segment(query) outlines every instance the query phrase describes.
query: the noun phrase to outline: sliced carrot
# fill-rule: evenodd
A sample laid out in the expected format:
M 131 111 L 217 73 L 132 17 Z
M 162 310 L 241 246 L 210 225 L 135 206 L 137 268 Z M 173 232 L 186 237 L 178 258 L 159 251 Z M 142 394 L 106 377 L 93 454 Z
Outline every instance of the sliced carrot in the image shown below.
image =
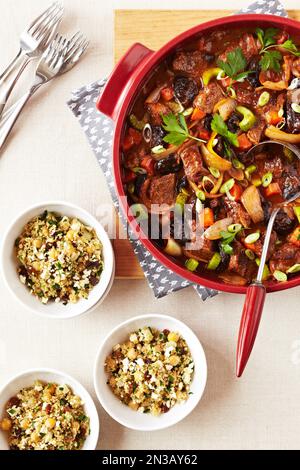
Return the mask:
M 226 88 L 232 85 L 232 79 L 229 77 L 223 79 L 222 78 L 221 83 L 224 88 Z
M 191 116 L 191 120 L 193 121 L 203 119 L 201 118 L 205 117 L 206 113 L 201 110 L 202 109 L 196 108 L 195 108 Z
M 198 137 L 201 139 L 205 140 L 209 140 L 210 138 L 211 133 L 206 129 L 200 129 L 198 133 Z
M 170 87 L 166 87 L 161 90 L 161 95 L 163 100 L 166 101 L 171 101 L 174 96 L 174 92 L 172 88 Z
M 141 161 L 140 166 L 146 170 L 149 175 L 154 175 L 155 160 L 152 158 L 148 156 L 145 156 Z
M 237 148 L 237 150 L 241 151 L 245 151 L 251 148 L 253 144 L 252 143 L 248 138 L 246 134 L 244 132 L 237 137 L 239 145 Z
M 276 125 L 282 121 L 282 116 L 279 116 L 278 111 L 274 110 L 271 110 L 266 113 L 266 119 L 269 125 Z
M 239 184 L 235 183 L 231 190 L 229 191 L 232 196 L 235 200 L 235 201 L 239 201 L 241 198 L 242 192 L 243 194 L 243 190 L 242 188 Z
M 288 240 L 289 242 L 294 244 L 299 247 L 300 247 L 300 226 L 299 226 L 289 235 Z
M 207 207 L 205 208 L 204 209 L 204 228 L 207 228 L 214 224 L 214 214 L 212 209 Z
M 281 193 L 281 189 L 278 183 L 276 182 L 270 184 L 269 185 L 266 189 L 265 187 L 265 193 L 266 197 L 270 197 L 276 195 L 280 195 Z

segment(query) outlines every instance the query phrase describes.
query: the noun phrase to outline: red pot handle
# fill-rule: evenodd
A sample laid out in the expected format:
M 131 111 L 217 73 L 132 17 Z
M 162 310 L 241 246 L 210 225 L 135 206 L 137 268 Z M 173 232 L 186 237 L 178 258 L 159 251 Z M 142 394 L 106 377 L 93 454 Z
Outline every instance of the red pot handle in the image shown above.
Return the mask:
M 134 43 L 131 47 L 119 61 L 112 72 L 104 88 L 102 93 L 97 102 L 97 109 L 115 121 L 116 119 L 126 91 L 131 82 L 131 79 L 136 72 L 139 65 L 150 55 L 154 52 L 140 43 Z
M 251 353 L 255 340 L 260 322 L 261 317 L 265 301 L 266 293 L 266 287 L 261 283 L 257 282 L 250 285 L 247 290 L 239 331 L 236 360 L 236 373 L 237 377 L 241 376 L 243 372 Z

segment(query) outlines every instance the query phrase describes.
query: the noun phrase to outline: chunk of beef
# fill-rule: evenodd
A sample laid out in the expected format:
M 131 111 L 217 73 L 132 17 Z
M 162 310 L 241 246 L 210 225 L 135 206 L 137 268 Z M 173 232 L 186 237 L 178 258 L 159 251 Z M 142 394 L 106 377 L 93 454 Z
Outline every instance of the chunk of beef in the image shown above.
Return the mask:
M 152 178 L 150 183 L 149 190 L 149 198 L 152 204 L 165 204 L 170 205 L 174 204 L 175 192 L 176 177 L 174 173 L 166 175 L 159 177 L 157 176 Z
M 177 76 L 174 80 L 174 91 L 175 95 L 182 104 L 185 107 L 191 104 L 195 97 L 198 93 L 198 87 L 196 82 L 192 79 L 188 78 L 184 76 Z
M 300 188 L 300 180 L 298 174 L 292 174 L 289 172 L 284 171 L 280 180 L 280 186 L 282 190 L 283 196 L 286 199 L 299 192 Z
M 265 238 L 265 233 L 266 232 L 262 233 L 260 238 L 254 243 L 246 247 L 251 249 L 258 257 L 261 257 Z M 273 230 L 270 239 L 270 241 L 267 256 L 267 261 L 272 257 L 274 252 L 275 252 L 276 246 L 276 242 L 278 238 L 276 232 L 274 231 Z M 244 243 L 244 238 L 243 241 Z
M 194 101 L 194 106 L 200 109 L 204 112 L 208 114 L 212 113 L 215 105 L 223 98 L 223 94 L 221 88 L 217 83 L 213 82 L 208 85 L 204 87 L 204 88 L 196 97 Z
M 199 149 L 197 145 L 193 145 L 185 148 L 180 152 L 180 156 L 182 160 L 187 178 L 194 182 L 198 182 L 203 174 L 207 174 L 207 170 L 203 166 L 202 158 L 200 154 Z
M 257 43 L 253 35 L 249 33 L 245 33 L 239 40 L 233 41 L 231 43 L 220 56 L 220 60 L 226 61 L 226 57 L 228 53 L 239 47 L 242 49 L 243 54 L 248 62 L 252 57 L 257 55 L 259 51 L 258 48 Z
M 253 127 L 247 132 L 247 136 L 250 141 L 254 144 L 258 144 L 262 139 L 263 134 L 266 126 L 265 122 L 262 120 L 258 120 L 254 127 Z
M 226 197 L 223 202 L 224 207 L 226 211 L 226 216 L 231 218 L 233 219 L 233 223 L 238 223 L 242 224 L 243 227 L 248 228 L 251 226 L 251 218 L 250 216 L 245 210 L 239 202 L 233 201 Z
M 290 232 L 292 231 L 295 226 L 296 222 L 295 214 L 292 207 L 290 206 L 286 206 L 279 210 L 274 223 L 274 229 L 277 233 L 281 235 L 285 235 Z
M 213 241 L 209 240 L 204 237 L 201 237 L 200 239 L 195 242 L 195 249 L 189 247 L 189 249 L 184 249 L 183 252 L 186 257 L 195 259 L 198 261 L 207 263 L 208 262 L 209 262 L 213 255 L 215 251 L 214 249 L 214 245 Z
M 267 158 L 265 161 L 264 166 L 265 172 L 270 172 L 272 173 L 274 178 L 280 178 L 283 172 L 283 163 L 280 157 L 281 156 L 272 156 L 271 158 Z
M 249 282 L 253 279 L 257 270 L 256 263 L 248 258 L 245 253 L 245 250 L 242 244 L 237 241 L 235 241 L 233 245 L 234 252 L 230 257 L 229 265 L 228 270 L 239 275 L 245 279 Z
M 300 104 L 300 88 L 293 90 L 288 90 L 287 92 L 286 111 L 286 121 L 288 132 L 293 133 L 299 133 L 300 131 L 300 113 L 296 113 L 291 107 L 292 103 L 295 103 Z
M 254 90 L 250 83 L 247 81 L 243 81 L 245 82 L 236 82 L 233 86 L 236 93 L 236 98 L 239 104 L 246 106 L 255 106 L 257 102 L 257 95 Z
M 289 243 L 286 243 L 277 249 L 270 261 L 269 265 L 272 273 L 276 270 L 280 271 L 285 272 L 291 267 L 295 264 L 300 263 L 300 248 L 293 244 Z
M 176 177 L 174 173 L 168 175 L 151 177 L 147 178 L 141 186 L 139 193 L 140 198 L 141 202 L 145 205 L 150 212 L 155 213 L 163 213 L 169 210 L 169 207 L 174 205 L 175 199 L 175 195 Z M 158 205 L 162 207 L 153 207 L 153 205 Z
M 170 113 L 170 109 L 165 105 L 161 103 L 157 102 L 159 103 L 150 103 L 146 105 L 146 107 L 150 115 L 151 121 L 151 123 L 155 126 L 160 126 L 162 123 L 162 119 L 161 115 L 166 115 Z
M 198 51 L 181 51 L 177 52 L 173 61 L 173 70 L 176 72 L 180 72 L 194 77 L 199 78 L 202 73 L 207 67 L 207 63 L 202 52 L 197 50 Z

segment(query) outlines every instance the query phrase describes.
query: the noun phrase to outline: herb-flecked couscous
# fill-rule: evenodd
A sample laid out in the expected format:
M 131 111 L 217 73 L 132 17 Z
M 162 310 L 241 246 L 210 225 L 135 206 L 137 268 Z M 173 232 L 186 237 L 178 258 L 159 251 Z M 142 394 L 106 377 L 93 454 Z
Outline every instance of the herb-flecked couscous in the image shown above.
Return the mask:
M 146 327 L 134 332 L 130 335 L 129 340 L 122 344 L 115 345 L 111 354 L 106 358 L 105 369 L 108 375 L 108 384 L 116 396 L 124 403 L 134 410 L 145 413 L 150 413 L 156 416 L 167 412 L 178 402 L 182 402 L 188 399 L 194 371 L 194 362 L 186 342 L 178 333 L 167 330 L 160 331 L 150 327 Z
M 90 431 L 90 424 L 89 417 L 85 416 L 84 407 L 81 398 L 73 394 L 69 386 L 64 384 L 60 385 L 53 383 L 45 383 L 41 381 L 36 381 L 32 386 L 21 390 L 15 396 L 10 399 L 5 408 L 5 415 L 0 424 L 2 430 L 7 432 L 10 450 L 79 450 L 82 446 Z
M 102 245 L 94 229 L 85 225 L 77 219 L 59 215 L 51 212 L 46 211 L 41 215 L 36 217 L 27 223 L 22 232 L 15 242 L 17 258 L 20 264 L 18 271 L 21 282 L 27 286 L 32 294 L 41 300 L 45 304 L 50 300 L 65 303 L 75 303 L 82 298 L 88 298 L 89 292 L 99 281 L 103 268 Z

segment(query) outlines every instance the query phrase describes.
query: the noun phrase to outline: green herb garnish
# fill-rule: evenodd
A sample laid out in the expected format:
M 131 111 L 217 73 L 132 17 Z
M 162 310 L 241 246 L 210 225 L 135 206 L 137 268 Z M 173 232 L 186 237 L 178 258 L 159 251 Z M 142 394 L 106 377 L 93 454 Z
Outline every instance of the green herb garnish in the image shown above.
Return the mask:
M 223 137 L 231 144 L 237 147 L 238 147 L 238 140 L 237 135 L 229 131 L 227 126 L 225 122 L 222 117 L 218 114 L 214 114 L 213 119 L 211 123 L 211 129 Z
M 224 71 L 227 76 L 237 81 L 246 78 L 249 74 L 254 72 L 252 71 L 245 71 L 246 65 L 247 67 L 247 62 L 245 57 L 240 46 L 226 55 L 226 62 L 219 59 L 216 64 Z
M 298 57 L 300 57 L 300 52 L 297 47 L 294 43 L 292 39 L 288 39 L 281 45 L 279 46 L 282 47 L 294 55 Z
M 262 56 L 260 63 L 262 70 L 265 71 L 271 69 L 277 72 L 281 71 L 280 70 L 280 62 L 282 59 L 282 55 L 280 51 L 268 50 L 275 47 L 279 47 L 287 51 L 296 56 L 300 57 L 300 52 L 295 44 L 292 39 L 287 39 L 283 44 L 277 44 L 276 37 L 278 33 L 278 29 L 274 28 L 269 28 L 264 31 L 260 28 L 256 28 L 256 34 L 262 46 L 260 53 Z
M 268 50 L 263 52 L 263 55 L 260 61 L 260 64 L 263 71 L 272 70 L 276 72 L 280 72 L 281 69 L 280 62 L 282 59 L 282 54 L 278 51 L 274 51 Z
M 186 139 L 192 139 L 197 141 L 206 143 L 206 141 L 195 137 L 190 134 L 186 122 L 185 117 L 181 114 L 175 115 L 171 113 L 167 115 L 162 115 L 163 123 L 163 127 L 166 132 L 167 130 L 167 135 L 162 139 L 168 143 L 177 146 L 181 145 Z

